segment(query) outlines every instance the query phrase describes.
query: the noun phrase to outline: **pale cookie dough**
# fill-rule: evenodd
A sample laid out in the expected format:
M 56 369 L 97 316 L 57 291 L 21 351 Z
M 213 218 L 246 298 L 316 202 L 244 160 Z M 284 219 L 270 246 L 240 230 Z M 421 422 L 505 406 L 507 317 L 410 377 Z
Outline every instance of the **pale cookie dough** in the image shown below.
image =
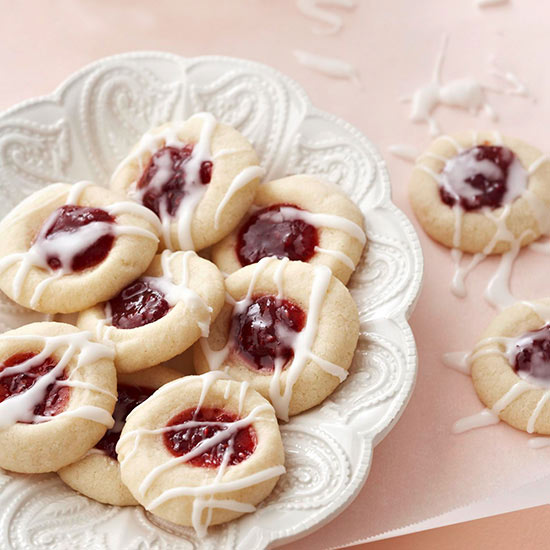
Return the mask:
M 0 223 L 0 289 L 20 305 L 45 313 L 69 313 L 82 310 L 109 299 L 147 268 L 158 248 L 159 221 L 149 210 L 132 203 L 110 190 L 84 182 L 72 185 L 59 183 L 50 185 L 33 194 L 19 204 Z M 115 237 L 112 246 L 104 260 L 92 267 L 79 271 L 73 271 L 70 267 L 75 251 L 83 252 L 80 247 L 86 233 L 82 228 L 71 233 L 67 231 L 56 233 L 57 240 L 39 240 L 33 245 L 35 239 L 50 216 L 59 208 L 67 204 L 102 209 L 111 214 L 115 221 L 112 227 Z M 67 266 L 54 270 L 46 263 L 47 254 L 44 242 L 49 246 L 54 246 L 61 257 L 68 255 Z
M 494 318 L 475 347 L 471 362 L 471 373 L 474 387 L 481 401 L 504 421 L 515 428 L 532 433 L 550 435 L 550 398 L 548 381 L 542 383 L 533 378 L 518 375 L 513 367 L 517 339 L 529 332 L 536 331 L 550 323 L 550 298 L 533 302 L 519 303 L 506 309 Z M 510 402 L 503 409 L 499 410 L 506 402 Z
M 119 328 L 113 325 L 112 306 L 119 297 L 114 298 L 105 304 L 100 304 L 79 314 L 77 324 L 80 328 L 94 332 L 98 338 L 114 343 L 116 352 L 115 363 L 118 373 L 125 373 L 138 371 L 168 360 L 182 353 L 198 339 L 208 333 L 211 322 L 216 318 L 224 303 L 225 289 L 222 275 L 214 264 L 200 257 L 193 251 L 184 251 L 173 252 L 166 250 L 162 254 L 156 256 L 148 269 L 138 282 L 146 281 L 155 289 L 159 290 L 170 308 L 164 315 L 152 322 L 133 328 Z M 126 289 L 136 288 L 134 283 Z M 125 295 L 126 288 L 119 295 Z
M 114 445 L 124 425 L 129 404 L 120 405 L 118 401 L 113 416 L 116 422 L 114 427 L 105 434 L 101 441 L 80 460 L 63 468 L 57 472 L 60 478 L 68 485 L 75 490 L 86 496 L 103 503 L 120 506 L 129 506 L 138 504 L 120 478 L 119 462 L 105 451 L 105 446 L 101 444 L 108 439 L 108 446 Z M 144 389 L 143 397 L 147 393 L 152 393 L 165 384 L 181 377 L 180 373 L 162 366 L 157 366 L 136 373 L 118 375 L 119 399 L 125 386 L 133 387 L 138 394 Z
M 186 121 L 170 122 L 149 131 L 121 163 L 112 177 L 111 187 L 142 203 L 145 192 L 151 188 L 162 189 L 171 178 L 185 175 L 185 194 L 174 214 L 158 212 L 163 222 L 163 238 L 165 247 L 172 249 L 187 249 L 200 250 L 220 240 L 233 230 L 252 203 L 259 182 L 264 172 L 259 163 L 257 155 L 249 141 L 233 128 L 218 121 L 209 113 L 198 113 Z M 139 188 L 138 184 L 149 167 L 153 155 L 166 146 L 181 150 L 186 146 L 193 145 L 193 152 L 189 161 L 176 171 L 172 166 L 164 166 L 168 158 L 159 160 L 163 165 L 163 172 L 153 178 L 148 186 Z M 211 180 L 205 184 L 198 182 L 200 168 L 204 162 L 211 163 Z
M 242 268 L 231 275 L 225 281 L 229 300 L 237 305 L 227 302 L 218 318 L 212 327 L 210 337 L 201 339 L 194 347 L 194 367 L 199 374 L 218 369 L 228 372 L 234 379 L 247 382 L 273 404 L 279 418 L 285 420 L 322 402 L 345 378 L 353 357 L 359 334 L 359 324 L 357 307 L 346 287 L 332 275 L 326 266 L 314 266 L 301 262 L 265 258 L 258 263 Z M 301 331 L 292 333 L 289 342 L 285 344 L 283 336 L 277 343 L 277 349 L 287 346 L 293 348 L 293 358 L 287 359 L 279 378 L 277 369 L 261 370 L 238 350 L 237 331 L 239 312 L 254 313 L 255 299 L 263 296 L 280 297 L 299 307 L 305 314 L 305 322 Z M 271 323 L 260 316 L 253 325 L 261 328 Z M 285 326 L 279 333 L 285 333 Z M 260 336 L 257 340 L 266 340 Z
M 318 241 L 311 257 L 303 260 L 314 265 L 325 265 L 330 268 L 334 275 L 346 284 L 358 263 L 366 242 L 363 215 L 357 207 L 336 185 L 308 175 L 294 175 L 262 184 L 258 189 L 252 208 L 244 219 L 232 233 L 212 248 L 212 259 L 222 272 L 230 274 L 251 262 L 241 263 L 238 252 L 239 244 L 247 228 L 247 222 L 259 211 L 276 205 L 295 206 L 303 211 L 303 220 L 317 229 Z M 291 209 L 292 216 L 300 215 L 300 210 Z M 294 219 L 285 216 L 284 211 L 276 219 Z M 302 260 L 301 257 L 294 258 L 285 253 L 288 258 Z
M 128 416 L 117 449 L 120 462 L 122 479 L 138 502 L 155 515 L 181 525 L 192 525 L 200 535 L 206 534 L 208 526 L 229 521 L 254 510 L 254 506 L 267 497 L 284 471 L 284 453 L 278 425 L 273 409 L 267 401 L 247 385 L 225 378 L 222 373 L 215 372 L 200 376 L 185 377 L 164 386 Z M 179 422 L 181 440 L 194 440 L 198 433 L 185 430 L 186 423 L 194 424 L 195 430 L 203 425 L 200 413 L 214 410 L 231 415 L 239 424 L 233 422 L 223 423 L 225 429 L 219 430 L 210 437 L 217 446 L 215 452 L 208 439 L 201 438 L 175 456 L 166 444 L 166 438 L 177 434 L 166 425 L 183 411 L 199 420 Z M 242 447 L 239 451 L 240 461 L 234 459 L 230 449 L 237 449 L 241 430 L 250 430 L 255 447 L 242 458 Z M 218 457 L 218 463 L 205 466 L 203 461 L 209 450 Z M 203 446 L 203 453 L 197 452 L 198 444 Z
M 549 231 L 550 211 L 550 162 L 539 150 L 515 138 L 501 136 L 496 132 L 466 132 L 456 135 L 439 137 L 430 146 L 427 151 L 418 158 L 412 174 L 409 190 L 409 197 L 413 211 L 424 229 L 433 239 L 450 248 L 457 248 L 467 253 L 502 254 L 516 244 L 525 246 Z M 479 210 L 466 211 L 458 207 L 451 207 L 441 200 L 438 181 L 448 159 L 453 159 L 459 152 L 477 145 L 504 145 L 514 153 L 527 174 L 527 190 L 510 203 L 493 210 L 487 207 Z
M 18 363 L 24 369 L 35 367 L 50 357 L 58 364 L 50 372 L 37 377 L 33 385 L 18 394 L 9 396 L 0 402 L 0 467 L 12 471 L 26 473 L 39 473 L 55 471 L 79 459 L 101 439 L 107 429 L 113 426 L 112 414 L 116 400 L 116 372 L 114 366 L 112 349 L 93 340 L 90 333 L 83 333 L 73 326 L 62 323 L 46 322 L 27 325 L 0 335 L 0 364 L 18 354 L 35 353 L 36 361 L 35 365 Z M 43 401 L 45 388 L 52 384 L 61 388 L 68 400 L 57 414 L 36 416 L 36 409 Z M 22 376 L 13 366 L 0 369 L 0 393 L 7 388 L 1 382 L 9 376 Z M 67 379 L 55 381 L 59 374 L 56 369 L 64 370 Z M 7 386 L 17 382 L 15 378 L 7 379 Z

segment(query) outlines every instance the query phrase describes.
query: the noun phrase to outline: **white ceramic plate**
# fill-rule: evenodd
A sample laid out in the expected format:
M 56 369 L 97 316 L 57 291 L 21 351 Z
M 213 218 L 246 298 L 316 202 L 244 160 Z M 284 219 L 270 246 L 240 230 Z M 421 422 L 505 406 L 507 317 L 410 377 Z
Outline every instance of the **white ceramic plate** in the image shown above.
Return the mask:
M 361 333 L 350 377 L 320 406 L 281 425 L 288 471 L 271 495 L 254 513 L 209 531 L 208 539 L 200 541 L 191 529 L 176 527 L 156 519 L 137 507 L 124 509 L 102 505 L 70 491 L 55 475 L 31 476 L 0 474 L 0 548 L 13 550 L 106 550 L 230 549 L 257 550 L 298 538 L 328 522 L 349 504 L 367 479 L 374 445 L 387 434 L 406 406 L 414 385 L 417 363 L 416 347 L 407 320 L 420 290 L 422 275 L 422 256 L 417 237 L 409 221 L 391 202 L 389 181 L 385 166 L 372 144 L 348 123 L 314 108 L 299 85 L 266 66 L 242 60 L 219 57 L 184 58 L 164 53 L 134 53 L 102 59 L 75 73 L 51 95 L 22 103 L 0 115 L 0 216 L 4 216 L 21 199 L 50 182 L 89 179 L 105 184 L 117 163 L 146 129 L 171 119 L 183 119 L 198 111 L 210 111 L 219 119 L 236 127 L 254 143 L 270 179 L 300 172 L 319 174 L 340 185 L 362 210 L 366 219 L 369 248 L 349 286 L 360 310 Z M 23 310 L 4 298 L 0 304 L 0 329 L 4 330 L 41 317 Z

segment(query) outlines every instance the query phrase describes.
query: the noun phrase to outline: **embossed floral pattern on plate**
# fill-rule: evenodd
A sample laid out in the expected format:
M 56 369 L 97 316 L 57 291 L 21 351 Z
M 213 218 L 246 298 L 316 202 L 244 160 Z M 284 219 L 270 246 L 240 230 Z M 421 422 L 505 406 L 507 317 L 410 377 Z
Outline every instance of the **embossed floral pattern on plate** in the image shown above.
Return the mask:
M 243 60 L 219 57 L 184 58 L 165 53 L 143 52 L 105 58 L 77 72 L 49 96 L 24 102 L 0 115 L 0 216 L 4 216 L 21 199 L 50 182 L 89 179 L 105 184 L 112 170 L 144 130 L 170 119 L 182 119 L 197 111 L 209 111 L 224 122 L 234 125 L 254 143 L 270 178 L 301 172 L 315 173 L 341 186 L 365 213 L 369 246 L 349 286 L 360 310 L 361 334 L 350 376 L 325 403 L 282 426 L 288 470 L 270 497 L 252 514 L 231 523 L 211 529 L 206 540 L 199 540 L 192 530 L 167 523 L 137 507 L 125 509 L 101 505 L 71 491 L 55 475 L 31 476 L 0 473 L 0 547 L 7 550 L 78 549 L 82 550 L 259 549 L 276 546 L 299 537 L 329 521 L 354 499 L 367 477 L 374 445 L 391 429 L 405 407 L 413 389 L 417 363 L 416 348 L 407 320 L 419 292 L 422 276 L 422 256 L 416 235 L 408 219 L 391 203 L 389 179 L 383 162 L 371 143 L 348 123 L 314 108 L 299 85 L 267 66 Z M 3 297 L 0 301 L 0 331 L 41 319 L 40 315 L 22 309 Z

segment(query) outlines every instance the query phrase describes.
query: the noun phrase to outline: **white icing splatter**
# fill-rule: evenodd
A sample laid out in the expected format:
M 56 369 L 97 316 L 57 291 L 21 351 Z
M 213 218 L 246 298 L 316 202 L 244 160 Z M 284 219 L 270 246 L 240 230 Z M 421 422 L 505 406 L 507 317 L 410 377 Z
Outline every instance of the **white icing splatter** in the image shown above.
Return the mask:
M 299 63 L 320 73 L 333 78 L 343 79 L 347 79 L 361 88 L 361 84 L 357 70 L 354 65 L 344 60 L 335 58 L 322 56 L 301 50 L 294 50 L 294 54 Z
M 319 21 L 326 24 L 325 26 L 312 28 L 312 31 L 317 34 L 336 34 L 343 26 L 342 17 L 322 8 L 321 5 L 332 7 L 351 9 L 356 7 L 356 0 L 297 0 L 297 7 L 302 14 L 308 17 Z

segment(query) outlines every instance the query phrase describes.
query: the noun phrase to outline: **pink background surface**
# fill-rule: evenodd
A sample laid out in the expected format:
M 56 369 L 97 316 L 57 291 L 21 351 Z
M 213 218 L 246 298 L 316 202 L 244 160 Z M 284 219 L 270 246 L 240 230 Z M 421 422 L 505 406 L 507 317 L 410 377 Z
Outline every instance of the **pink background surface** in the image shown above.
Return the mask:
M 488 96 L 501 118 L 495 127 L 548 150 L 550 115 L 548 57 L 548 4 L 539 0 L 518 0 L 502 7 L 478 9 L 472 0 L 363 0 L 354 11 L 341 10 L 345 28 L 335 36 L 317 36 L 310 29 L 317 24 L 300 15 L 293 1 L 244 0 L 239 2 L 142 0 L 112 2 L 53 0 L 11 2 L 1 0 L 0 108 L 39 94 L 49 93 L 69 74 L 98 57 L 131 50 L 161 49 L 186 56 L 218 54 L 249 58 L 269 64 L 300 82 L 316 106 L 345 118 L 364 132 L 387 158 L 395 202 L 411 217 L 405 193 L 411 166 L 386 153 L 388 144 L 407 143 L 422 149 L 429 143 L 427 127 L 408 122 L 408 107 L 397 100 L 429 80 L 444 31 L 451 35 L 443 80 L 471 75 L 486 83 L 497 84 L 488 74 L 488 56 L 494 54 L 501 65 L 519 74 L 537 101 L 507 96 Z M 449 431 L 453 421 L 481 409 L 469 379 L 442 366 L 440 358 L 444 351 L 468 349 L 495 312 L 481 298 L 484 286 L 496 264 L 490 259 L 471 275 L 468 299 L 458 300 L 447 290 L 453 269 L 448 251 L 433 243 L 419 230 L 426 261 L 424 290 L 411 320 L 418 344 L 420 365 L 417 386 L 407 411 L 390 435 L 376 448 L 371 474 L 360 496 L 338 519 L 303 541 L 289 545 L 288 549 L 321 549 L 347 543 L 438 514 L 495 492 L 550 474 L 550 449 L 533 451 L 526 446 L 527 436 L 503 425 L 453 437 Z M 514 290 L 521 299 L 547 295 L 549 258 L 528 252 L 521 254 L 514 275 Z M 297 48 L 346 60 L 359 69 L 363 90 L 345 81 L 332 80 L 297 64 L 291 51 Z M 494 128 L 488 119 L 441 107 L 436 114 L 444 129 L 451 132 L 469 128 Z M 422 546 L 422 534 L 412 536 L 410 548 Z M 459 536 L 461 527 L 452 527 L 449 536 Z M 502 522 L 494 529 L 505 530 L 508 522 Z M 390 548 L 376 542 L 368 548 Z

